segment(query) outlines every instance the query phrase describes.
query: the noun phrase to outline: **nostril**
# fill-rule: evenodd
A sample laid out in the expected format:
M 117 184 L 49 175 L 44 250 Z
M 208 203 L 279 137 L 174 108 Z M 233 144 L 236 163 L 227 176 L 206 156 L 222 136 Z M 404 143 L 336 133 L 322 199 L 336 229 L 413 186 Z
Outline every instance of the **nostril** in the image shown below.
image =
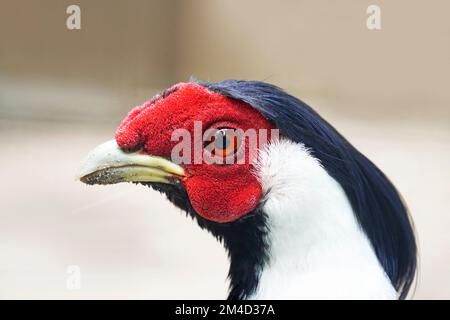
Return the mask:
M 138 144 L 138 145 L 130 147 L 122 148 L 123 151 L 127 153 L 136 153 L 144 149 L 144 145 L 142 144 Z

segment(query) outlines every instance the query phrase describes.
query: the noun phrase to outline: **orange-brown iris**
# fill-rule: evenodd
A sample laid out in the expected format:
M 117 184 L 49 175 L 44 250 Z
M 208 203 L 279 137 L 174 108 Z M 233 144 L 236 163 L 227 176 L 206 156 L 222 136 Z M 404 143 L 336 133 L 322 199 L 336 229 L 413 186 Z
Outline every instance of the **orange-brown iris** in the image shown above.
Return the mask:
M 225 128 L 221 128 L 216 131 L 210 138 L 208 142 L 205 144 L 211 153 L 215 156 L 226 158 L 227 157 L 237 153 L 239 147 L 240 141 L 239 137 L 235 131 L 236 130 Z

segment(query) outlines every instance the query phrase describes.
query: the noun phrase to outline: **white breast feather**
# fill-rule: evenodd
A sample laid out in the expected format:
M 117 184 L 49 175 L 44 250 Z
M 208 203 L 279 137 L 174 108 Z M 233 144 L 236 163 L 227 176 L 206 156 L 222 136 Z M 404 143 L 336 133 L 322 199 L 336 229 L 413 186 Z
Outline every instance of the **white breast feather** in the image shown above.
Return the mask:
M 341 186 L 326 172 L 317 159 L 312 156 L 304 146 L 286 139 L 282 139 L 269 145 L 261 152 L 256 166 L 256 173 L 262 185 L 266 201 L 263 208 L 268 217 L 268 226 L 270 230 L 268 238 L 270 261 L 260 274 L 260 281 L 256 292 L 250 299 L 397 299 L 397 294 L 376 257 L 369 241 L 358 225 L 350 204 Z

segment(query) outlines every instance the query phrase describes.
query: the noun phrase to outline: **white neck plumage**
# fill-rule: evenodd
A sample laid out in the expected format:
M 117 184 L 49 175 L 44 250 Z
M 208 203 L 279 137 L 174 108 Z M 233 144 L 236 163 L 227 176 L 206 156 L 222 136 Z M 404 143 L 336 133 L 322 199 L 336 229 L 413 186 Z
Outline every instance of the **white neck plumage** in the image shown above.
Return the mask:
M 304 146 L 284 139 L 269 145 L 261 152 L 259 161 L 256 166 L 266 199 L 263 209 L 267 215 L 269 263 L 262 269 L 256 292 L 249 298 L 260 299 L 397 299 L 397 294 L 379 262 L 367 237 L 358 225 L 350 204 L 341 186 L 331 177 Z

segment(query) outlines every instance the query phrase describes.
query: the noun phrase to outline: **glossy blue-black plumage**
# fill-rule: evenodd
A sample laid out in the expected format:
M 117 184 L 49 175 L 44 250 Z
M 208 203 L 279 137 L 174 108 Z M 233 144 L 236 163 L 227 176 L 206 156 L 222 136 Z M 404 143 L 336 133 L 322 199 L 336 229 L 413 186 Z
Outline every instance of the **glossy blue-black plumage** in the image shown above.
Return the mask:
M 409 218 L 407 210 L 398 192 L 389 180 L 375 165 L 354 147 L 326 121 L 311 108 L 303 102 L 273 85 L 257 81 L 226 80 L 218 83 L 201 82 L 199 84 L 213 91 L 228 97 L 246 102 L 274 123 L 282 135 L 293 141 L 303 143 L 322 164 L 326 170 L 343 188 L 351 204 L 357 219 L 369 239 L 380 262 L 393 285 L 399 293 L 401 299 L 405 298 L 414 279 L 417 261 L 417 249 L 412 224 Z

